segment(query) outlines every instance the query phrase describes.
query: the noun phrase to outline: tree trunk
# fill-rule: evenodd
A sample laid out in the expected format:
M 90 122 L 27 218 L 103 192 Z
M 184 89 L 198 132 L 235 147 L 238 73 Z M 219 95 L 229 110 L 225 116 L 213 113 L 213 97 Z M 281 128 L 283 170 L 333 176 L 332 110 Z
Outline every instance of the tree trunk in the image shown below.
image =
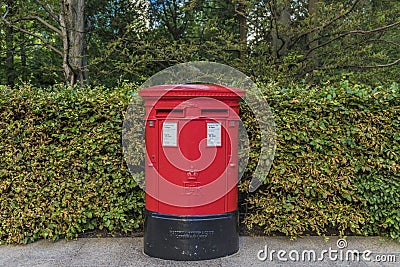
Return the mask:
M 87 70 L 86 45 L 85 38 L 85 28 L 86 24 L 85 13 L 85 0 L 63 0 L 61 6 L 60 22 L 61 30 L 61 35 L 63 42 L 63 67 L 65 78 L 70 85 L 78 83 L 82 86 L 88 83 Z
M 20 39 L 20 48 L 21 66 L 21 78 L 24 82 L 28 81 L 28 76 L 27 61 L 26 48 L 25 41 L 26 43 L 25 32 L 24 34 L 21 30 L 19 33 Z M 22 10 L 23 10 L 23 1 L 19 1 L 19 9 Z M 21 29 L 25 29 L 23 25 L 21 25 Z
M 288 31 L 290 27 L 291 22 L 290 17 L 290 1 L 287 0 L 282 3 L 273 2 L 271 6 L 271 9 L 273 17 L 271 23 L 272 51 L 273 58 L 276 59 L 281 57 L 287 55 L 288 49 L 289 44 L 290 46 L 290 38 L 288 34 Z
M 12 27 L 7 25 L 6 28 L 6 35 L 5 39 L 6 43 L 6 60 L 5 65 L 6 77 L 7 85 L 12 86 L 16 85 L 15 84 L 15 74 L 14 57 L 14 53 L 15 51 L 13 37 L 14 32 Z M 13 0 L 7 0 L 7 7 L 9 11 L 8 12 L 9 16 L 12 17 L 13 13 Z
M 238 16 L 239 28 L 240 48 L 240 53 L 239 57 L 240 59 L 244 59 L 246 54 L 247 46 L 247 29 L 245 11 L 246 13 L 245 7 L 245 3 L 244 5 L 243 0 L 239 0 L 238 7 Z
M 27 62 L 26 48 L 25 43 L 26 42 L 25 35 L 24 33 L 20 32 L 20 37 L 21 43 L 20 48 L 21 66 L 21 77 L 22 81 L 28 81 L 28 77 Z
M 308 49 L 312 50 L 309 55 L 310 55 L 311 60 L 313 61 L 314 67 L 315 68 L 319 66 L 319 60 L 314 50 L 319 44 L 317 39 L 318 35 L 317 31 L 315 30 L 316 31 L 311 31 L 308 35 L 307 33 L 306 40 L 308 45 Z M 311 20 L 311 26 L 312 28 L 316 29 L 317 25 L 318 5 L 319 0 L 309 0 L 308 3 L 308 14 Z

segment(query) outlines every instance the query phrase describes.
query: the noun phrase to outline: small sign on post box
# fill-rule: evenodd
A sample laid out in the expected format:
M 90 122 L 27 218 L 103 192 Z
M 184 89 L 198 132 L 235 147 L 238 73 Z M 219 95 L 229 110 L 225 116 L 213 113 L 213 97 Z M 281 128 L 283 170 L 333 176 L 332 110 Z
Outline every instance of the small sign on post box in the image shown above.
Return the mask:
M 175 122 L 165 122 L 163 123 L 162 134 L 163 138 L 162 141 L 162 145 L 165 146 L 171 146 L 176 147 L 177 145 L 177 123 Z
M 238 140 L 239 102 L 245 94 L 243 90 L 212 84 L 186 84 L 182 85 L 162 85 L 142 89 L 138 94 L 145 100 L 146 114 L 146 167 L 145 171 L 146 187 L 146 202 L 144 236 L 144 252 L 148 255 L 164 259 L 183 260 L 197 260 L 210 259 L 230 255 L 238 251 L 239 247 L 238 222 Z
M 221 146 L 221 124 L 217 122 L 208 122 L 207 125 L 207 146 Z

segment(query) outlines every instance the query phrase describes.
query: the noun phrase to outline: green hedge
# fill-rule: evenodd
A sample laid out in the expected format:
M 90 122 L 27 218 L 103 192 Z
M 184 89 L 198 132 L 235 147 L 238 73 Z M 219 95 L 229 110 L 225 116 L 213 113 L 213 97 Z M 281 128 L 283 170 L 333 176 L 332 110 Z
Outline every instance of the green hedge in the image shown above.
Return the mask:
M 274 113 L 278 137 L 276 154 L 273 166 L 265 184 L 254 193 L 246 193 L 247 180 L 241 184 L 243 200 L 240 204 L 246 226 L 261 228 L 266 234 L 281 233 L 294 236 L 311 232 L 319 234 L 334 233 L 345 234 L 388 235 L 394 238 L 400 238 L 400 179 L 399 175 L 400 135 L 400 93 L 396 84 L 389 88 L 371 88 L 350 84 L 345 81 L 337 87 L 313 88 L 302 86 L 283 88 L 271 84 L 261 87 Z M 128 171 L 122 155 L 121 136 L 123 117 L 132 93 L 137 87 L 129 84 L 112 90 L 100 87 L 83 89 L 58 86 L 45 89 L 32 88 L 27 85 L 18 89 L 0 87 L 0 243 L 26 243 L 42 238 L 73 238 L 85 231 L 98 228 L 121 232 L 130 232 L 141 227 L 143 220 L 144 194 L 138 187 Z M 243 108 L 242 115 L 254 138 L 258 137 L 251 112 Z M 256 152 L 252 152 L 248 175 L 255 166 Z M 259 144 L 254 140 L 252 144 L 253 151 L 257 151 Z
M 144 194 L 138 187 L 127 170 L 121 151 L 121 127 L 131 88 L 127 87 L 120 90 L 110 90 L 103 88 L 81 89 L 77 88 L 69 89 L 61 86 L 47 89 L 25 87 L 18 89 L 0 88 L 0 143 L 0 240 L 7 243 L 26 243 L 42 238 L 58 239 L 61 235 L 71 239 L 84 231 L 96 228 L 129 232 L 142 225 L 142 212 L 144 204 Z
M 357 85 L 350 85 L 348 81 L 344 81 L 338 86 L 326 86 L 326 88 L 294 86 L 290 88 L 279 88 L 272 85 L 264 87 L 264 93 L 274 113 L 277 131 L 277 149 L 271 173 L 267 178 L 267 183 L 254 194 L 248 195 L 243 204 L 246 212 L 245 223 L 251 228 L 255 226 L 261 227 L 267 235 L 278 231 L 289 235 L 299 235 L 309 232 L 320 234 L 333 233 L 343 234 L 387 235 L 400 240 L 400 94 L 398 86 L 394 84 L 391 88 L 370 88 Z M 253 146 L 257 147 L 257 142 L 253 142 Z

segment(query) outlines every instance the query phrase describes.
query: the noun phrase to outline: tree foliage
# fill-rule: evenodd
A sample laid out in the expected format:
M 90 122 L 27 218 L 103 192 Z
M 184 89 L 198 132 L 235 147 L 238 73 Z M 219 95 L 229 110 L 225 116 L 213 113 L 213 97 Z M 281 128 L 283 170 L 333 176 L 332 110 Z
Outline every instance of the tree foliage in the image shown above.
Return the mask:
M 156 0 L 142 1 L 122 0 L 117 1 L 71 0 L 2 0 L 1 4 L 2 60 L 0 67 L 3 71 L 0 83 L 9 84 L 27 81 L 43 85 L 59 82 L 63 80 L 71 84 L 88 82 L 113 86 L 124 80 L 142 81 L 161 69 L 177 63 L 198 60 L 214 61 L 227 64 L 237 68 L 259 81 L 278 81 L 283 83 L 303 81 L 319 83 L 340 80 L 343 76 L 363 83 L 378 84 L 398 81 L 400 44 L 399 39 L 400 31 L 398 15 L 400 8 L 398 1 L 350 0 L 333 1 L 325 0 L 296 0 L 274 1 L 255 0 L 193 1 L 182 0 L 162 1 Z M 78 16 L 69 15 L 65 7 L 75 5 L 83 7 Z

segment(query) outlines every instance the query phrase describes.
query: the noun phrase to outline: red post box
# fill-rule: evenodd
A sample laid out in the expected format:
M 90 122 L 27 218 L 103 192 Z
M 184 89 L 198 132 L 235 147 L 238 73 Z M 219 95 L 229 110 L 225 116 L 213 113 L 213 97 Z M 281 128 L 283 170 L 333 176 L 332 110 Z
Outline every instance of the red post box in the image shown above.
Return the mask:
M 239 249 L 237 200 L 238 196 L 238 152 L 239 102 L 245 94 L 244 90 L 211 84 L 185 84 L 183 85 L 162 85 L 142 89 L 138 94 L 145 100 L 146 114 L 146 160 L 145 165 L 146 207 L 144 237 L 144 252 L 148 255 L 164 259 L 185 260 L 198 260 L 215 258 L 233 254 Z

